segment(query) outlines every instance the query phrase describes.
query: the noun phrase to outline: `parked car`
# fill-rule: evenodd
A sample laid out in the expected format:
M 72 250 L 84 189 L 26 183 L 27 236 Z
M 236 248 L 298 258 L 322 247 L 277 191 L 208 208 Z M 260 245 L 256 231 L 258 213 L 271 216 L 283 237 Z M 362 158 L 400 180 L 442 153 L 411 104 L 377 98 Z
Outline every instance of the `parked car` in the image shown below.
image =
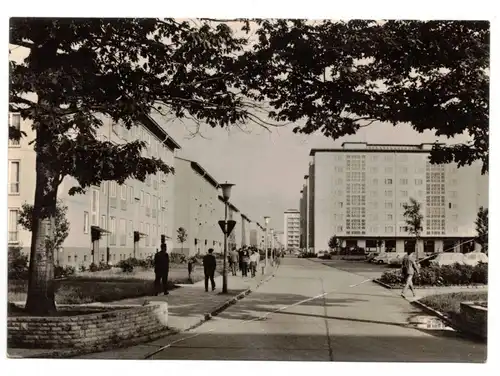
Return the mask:
M 469 252 L 471 253 L 464 254 L 464 263 L 471 266 L 474 266 L 481 262 L 482 263 L 488 263 L 488 257 L 486 254 L 479 252 Z
M 326 254 L 327 256 L 328 254 L 328 252 L 323 250 L 321 250 L 317 252 L 317 258 L 324 258 Z
M 373 258 L 372 262 L 378 264 L 388 264 L 390 259 L 392 258 L 395 253 L 391 252 L 383 252 Z
M 368 262 L 372 262 L 374 258 L 378 256 L 381 253 L 377 252 L 369 252 L 366 256 L 366 261 Z
M 430 256 L 419 261 L 420 265 L 424 267 L 426 266 L 433 265 L 441 266 L 446 265 L 453 265 L 457 263 L 461 264 L 465 264 L 464 259 L 465 259 L 464 254 L 460 253 L 452 253 L 444 252 L 442 253 L 435 253 Z
M 389 259 L 388 264 L 390 265 L 397 266 L 401 266 L 402 264 L 403 259 L 406 253 L 404 252 L 398 252 L 400 253 L 396 253 Z

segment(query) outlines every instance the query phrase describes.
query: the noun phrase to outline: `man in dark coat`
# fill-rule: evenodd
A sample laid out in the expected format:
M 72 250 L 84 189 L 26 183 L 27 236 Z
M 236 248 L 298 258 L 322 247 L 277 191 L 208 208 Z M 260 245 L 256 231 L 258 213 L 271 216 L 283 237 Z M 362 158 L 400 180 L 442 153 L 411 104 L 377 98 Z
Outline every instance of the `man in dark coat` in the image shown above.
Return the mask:
M 158 294 L 163 286 L 164 295 L 168 295 L 167 287 L 169 268 L 169 256 L 167 252 L 166 244 L 162 244 L 160 252 L 156 253 L 154 258 L 155 272 L 155 295 L 159 295 Z
M 208 292 L 208 281 L 210 278 L 210 280 L 213 292 L 215 289 L 215 283 L 214 276 L 216 268 L 216 259 L 212 252 L 214 251 L 211 247 L 208 251 L 208 254 L 203 257 L 203 261 L 205 280 L 205 291 Z

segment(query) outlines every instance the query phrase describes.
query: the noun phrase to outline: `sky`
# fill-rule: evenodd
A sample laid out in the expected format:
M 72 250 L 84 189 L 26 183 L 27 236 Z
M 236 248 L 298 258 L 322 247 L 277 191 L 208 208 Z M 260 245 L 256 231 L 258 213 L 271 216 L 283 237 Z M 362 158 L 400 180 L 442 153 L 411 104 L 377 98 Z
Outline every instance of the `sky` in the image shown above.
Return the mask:
M 436 137 L 433 132 L 418 133 L 407 125 L 394 126 L 383 123 L 374 123 L 368 127 L 361 129 L 357 134 L 334 140 L 319 133 L 310 135 L 294 134 L 292 131 L 294 124 L 284 127 L 271 129 L 270 132 L 256 125 L 248 125 L 249 130 L 212 128 L 207 125 L 201 127 L 198 135 L 192 136 L 195 126 L 187 122 L 183 123 L 177 120 L 168 123 L 155 115 L 156 119 L 164 128 L 181 146 L 178 156 L 196 161 L 206 169 L 217 181 L 236 184 L 232 189 L 231 202 L 252 220 L 263 224 L 263 215 L 271 216 L 270 228 L 283 231 L 283 212 L 288 209 L 299 209 L 300 194 L 310 159 L 309 153 L 312 148 L 329 148 L 340 147 L 343 141 L 359 141 L 373 143 L 419 144 L 423 142 L 450 141 L 446 139 Z

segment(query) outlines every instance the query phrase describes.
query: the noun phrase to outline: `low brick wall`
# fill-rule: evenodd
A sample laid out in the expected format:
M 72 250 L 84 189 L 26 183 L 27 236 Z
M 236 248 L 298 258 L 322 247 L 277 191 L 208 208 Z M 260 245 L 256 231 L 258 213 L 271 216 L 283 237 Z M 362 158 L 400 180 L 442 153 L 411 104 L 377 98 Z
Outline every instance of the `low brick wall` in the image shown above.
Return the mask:
M 142 306 L 100 306 L 86 307 L 78 305 L 58 305 L 58 311 L 76 311 L 85 313 L 72 316 L 41 317 L 19 316 L 8 317 L 8 347 L 47 349 L 82 349 L 115 344 L 163 331 L 167 328 L 168 314 L 168 305 L 164 302 L 151 302 Z
M 483 307 L 474 302 L 462 302 L 460 306 L 460 314 L 463 328 L 461 329 L 463 330 L 480 337 L 484 339 L 487 338 L 487 317 L 488 311 L 486 307 Z

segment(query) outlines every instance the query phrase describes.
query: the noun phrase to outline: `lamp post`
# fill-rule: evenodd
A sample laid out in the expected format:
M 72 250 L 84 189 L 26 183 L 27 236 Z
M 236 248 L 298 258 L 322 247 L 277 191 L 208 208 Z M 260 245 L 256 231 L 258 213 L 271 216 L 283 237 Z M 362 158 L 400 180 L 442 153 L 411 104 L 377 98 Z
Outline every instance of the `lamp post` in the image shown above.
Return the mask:
M 224 201 L 225 209 L 225 215 L 224 219 L 225 223 L 224 240 L 223 267 L 223 282 L 222 293 L 228 293 L 227 284 L 227 213 L 228 201 L 230 197 L 231 193 L 231 189 L 235 184 L 226 183 L 220 184 Z
M 268 237 L 268 226 L 270 219 L 270 217 L 268 216 L 264 216 L 265 226 L 265 269 L 267 272 L 268 266 L 268 248 L 269 244 Z

